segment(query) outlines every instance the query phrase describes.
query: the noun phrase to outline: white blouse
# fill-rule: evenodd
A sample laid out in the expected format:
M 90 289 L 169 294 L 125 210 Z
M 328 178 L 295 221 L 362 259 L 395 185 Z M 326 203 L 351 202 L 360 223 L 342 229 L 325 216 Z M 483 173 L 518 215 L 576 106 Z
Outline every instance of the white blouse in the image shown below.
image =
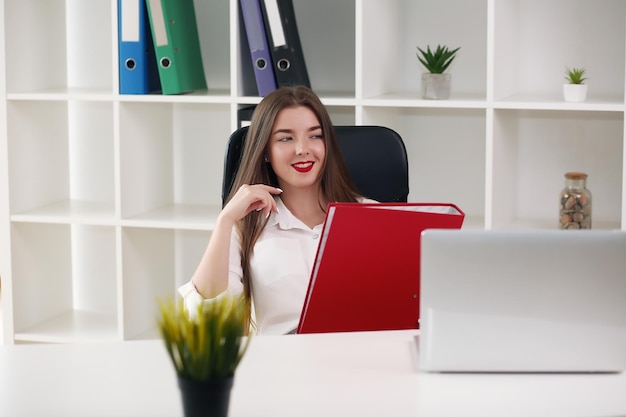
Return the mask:
M 272 213 L 267 224 L 256 243 L 251 260 L 251 286 L 257 334 L 286 334 L 297 327 L 318 245 L 323 225 L 319 224 L 311 229 L 294 216 L 287 208 L 279 197 L 277 200 L 278 213 Z M 240 240 L 234 229 L 230 244 L 229 274 L 229 287 L 223 294 L 241 295 L 243 291 Z M 196 311 L 198 304 L 212 300 L 204 300 L 191 281 L 179 288 L 179 292 L 183 297 L 186 308 L 190 311 Z

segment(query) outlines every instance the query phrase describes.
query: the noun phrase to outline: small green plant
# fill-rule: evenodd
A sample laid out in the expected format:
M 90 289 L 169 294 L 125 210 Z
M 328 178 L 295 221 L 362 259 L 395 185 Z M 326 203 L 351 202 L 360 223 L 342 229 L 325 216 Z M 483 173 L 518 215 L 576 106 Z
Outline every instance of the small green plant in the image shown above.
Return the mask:
M 584 81 L 588 79 L 584 76 L 585 72 L 585 68 L 566 68 L 566 72 L 565 70 L 566 76 L 564 77 L 568 82 L 570 84 L 584 84 Z
M 160 303 L 160 314 L 158 318 L 158 327 L 168 353 L 179 376 L 188 379 L 202 381 L 218 379 L 233 376 L 236 368 L 243 356 L 249 344 L 250 337 L 245 338 L 247 322 L 243 300 L 225 297 L 199 306 L 196 314 L 192 318 L 184 306 L 182 300 L 172 300 Z
M 418 59 L 429 72 L 435 74 L 441 74 L 446 70 L 456 57 L 456 54 L 460 47 L 450 50 L 444 45 L 438 45 L 434 52 L 431 49 L 428 45 L 426 51 L 418 47 L 417 48 L 419 52 L 416 55 Z

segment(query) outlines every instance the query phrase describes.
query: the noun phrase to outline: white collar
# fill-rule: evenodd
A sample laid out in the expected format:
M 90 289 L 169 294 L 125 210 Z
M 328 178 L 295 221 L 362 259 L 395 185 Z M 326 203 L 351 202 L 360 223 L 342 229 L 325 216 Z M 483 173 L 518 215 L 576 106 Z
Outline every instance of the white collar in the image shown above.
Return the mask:
M 278 213 L 271 213 L 266 227 L 278 225 L 282 230 L 287 230 L 296 228 L 301 229 L 308 230 L 312 230 L 300 220 L 292 214 L 288 208 L 285 205 L 281 198 L 277 196 L 275 197 Z

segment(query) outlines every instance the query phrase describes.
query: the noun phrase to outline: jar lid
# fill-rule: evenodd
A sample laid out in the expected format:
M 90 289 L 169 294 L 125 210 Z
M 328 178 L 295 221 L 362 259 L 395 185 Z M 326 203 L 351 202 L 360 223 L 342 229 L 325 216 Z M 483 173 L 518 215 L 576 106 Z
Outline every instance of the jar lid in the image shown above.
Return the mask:
M 587 174 L 582 172 L 567 172 L 565 175 L 566 180 L 567 179 L 576 180 L 583 180 L 587 178 Z

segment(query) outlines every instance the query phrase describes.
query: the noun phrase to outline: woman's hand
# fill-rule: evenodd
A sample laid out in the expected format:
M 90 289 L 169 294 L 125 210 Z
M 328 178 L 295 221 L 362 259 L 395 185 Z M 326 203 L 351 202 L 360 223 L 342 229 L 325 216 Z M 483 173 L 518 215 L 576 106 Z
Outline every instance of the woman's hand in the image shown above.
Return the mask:
M 263 210 L 263 216 L 268 217 L 271 212 L 277 212 L 277 207 L 273 196 L 282 193 L 282 189 L 262 184 L 256 184 L 252 185 L 242 185 L 222 210 L 220 216 L 227 217 L 235 222 L 241 219 L 251 212 Z

